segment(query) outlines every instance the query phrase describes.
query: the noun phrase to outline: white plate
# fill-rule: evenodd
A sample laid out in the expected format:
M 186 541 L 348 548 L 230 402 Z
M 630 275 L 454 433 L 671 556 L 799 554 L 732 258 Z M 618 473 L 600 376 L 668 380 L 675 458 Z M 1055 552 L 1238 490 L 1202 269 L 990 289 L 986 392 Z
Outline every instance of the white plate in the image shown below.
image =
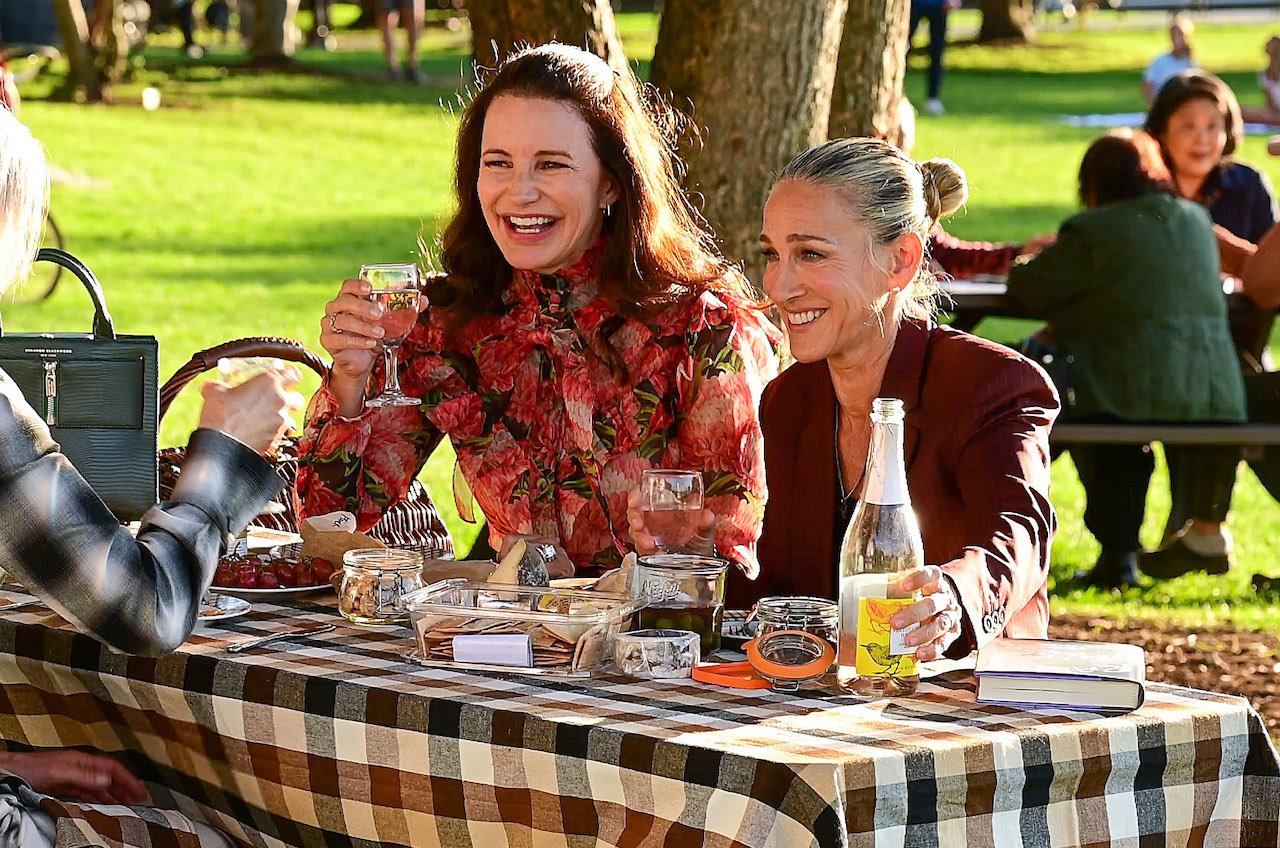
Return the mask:
M 197 626 L 237 618 L 244 615 L 250 611 L 252 605 L 244 599 L 220 593 L 208 592 L 201 604 L 197 619 Z

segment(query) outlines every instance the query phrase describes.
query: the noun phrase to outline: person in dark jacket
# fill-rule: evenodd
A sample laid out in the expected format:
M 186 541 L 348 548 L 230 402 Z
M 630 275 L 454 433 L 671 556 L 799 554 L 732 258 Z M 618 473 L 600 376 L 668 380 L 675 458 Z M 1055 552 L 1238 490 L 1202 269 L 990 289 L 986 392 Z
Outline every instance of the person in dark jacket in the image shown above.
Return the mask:
M 1242 142 L 1243 122 L 1236 96 L 1220 78 L 1201 70 L 1177 74 L 1162 88 L 1150 107 L 1144 129 L 1158 140 L 1179 196 L 1203 205 L 1212 217 L 1223 274 L 1242 277 L 1244 262 L 1277 218 L 1277 204 L 1268 180 L 1258 170 L 1231 158 Z M 1240 456 L 1239 449 L 1228 446 L 1166 446 L 1172 504 L 1161 548 L 1142 557 L 1141 569 L 1150 576 L 1166 578 L 1197 570 L 1223 574 L 1231 567 L 1232 541 L 1225 525 Z M 1237 350 L 1249 373 L 1262 370 L 1269 357 L 1266 348 L 1274 316 L 1241 294 L 1228 298 L 1230 328 Z
M 1073 420 L 1103 422 L 1242 422 L 1245 418 L 1244 389 L 1229 331 L 1219 278 L 1218 256 L 1210 217 L 1201 205 L 1174 196 L 1162 170 L 1154 142 L 1147 135 L 1122 129 L 1099 138 L 1088 148 L 1079 171 L 1079 197 L 1087 209 L 1063 223 L 1056 243 L 1030 262 L 1015 264 L 1008 277 L 1008 295 L 1048 321 L 1060 356 L 1069 357 Z M 1154 461 L 1148 445 L 1081 445 L 1070 449 L 1087 496 L 1085 524 L 1102 546 L 1101 556 L 1084 581 L 1101 587 L 1136 585 L 1140 527 Z

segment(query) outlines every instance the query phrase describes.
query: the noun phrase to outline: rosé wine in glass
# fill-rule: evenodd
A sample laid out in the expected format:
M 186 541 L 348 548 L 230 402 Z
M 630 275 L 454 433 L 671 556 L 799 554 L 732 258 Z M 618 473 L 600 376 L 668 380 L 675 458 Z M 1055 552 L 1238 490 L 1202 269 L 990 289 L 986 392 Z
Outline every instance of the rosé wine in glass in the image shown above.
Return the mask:
M 366 401 L 366 407 L 413 406 L 421 404 L 421 399 L 408 396 L 401 390 L 398 378 L 397 350 L 417 321 L 421 282 L 418 266 L 411 263 L 396 264 L 366 265 L 361 268 L 360 278 L 369 283 L 372 289 L 370 299 L 380 304 L 384 311 L 379 321 L 384 333 L 381 343 L 384 358 L 385 388 L 379 395 Z
M 375 290 L 370 294 L 373 301 L 382 305 L 384 312 L 378 323 L 384 331 L 384 342 L 393 339 L 402 341 L 408 334 L 418 319 L 417 305 L 418 295 L 417 291 Z
M 643 472 L 641 484 L 641 511 L 645 524 L 657 547 L 665 553 L 678 553 L 684 551 L 697 534 L 700 515 L 703 508 L 703 480 L 700 472 L 666 469 L 650 469 Z

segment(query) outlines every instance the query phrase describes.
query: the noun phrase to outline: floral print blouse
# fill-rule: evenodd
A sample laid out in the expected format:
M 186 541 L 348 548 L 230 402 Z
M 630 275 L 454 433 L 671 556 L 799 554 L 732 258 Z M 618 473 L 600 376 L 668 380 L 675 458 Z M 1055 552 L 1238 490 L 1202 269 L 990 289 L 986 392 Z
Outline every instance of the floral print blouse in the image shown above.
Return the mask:
M 356 419 L 341 418 L 326 386 L 315 395 L 300 448 L 301 464 L 297 487 L 303 516 L 343 509 L 355 513 L 361 530 L 373 526 L 387 507 L 401 499 L 442 436 L 450 437 L 462 472 L 489 523 L 490 541 L 496 550 L 509 534 L 531 535 L 558 540 L 581 574 L 591 575 L 618 564 L 631 546 L 626 501 L 646 468 L 684 468 L 704 472 L 705 505 L 718 515 L 717 549 L 754 578 L 766 490 L 758 403 L 764 384 L 775 374 L 778 331 L 753 304 L 730 295 L 705 293 L 673 303 L 649 319 L 623 318 L 600 295 L 596 279 L 603 245 L 597 243 L 578 263 L 553 275 L 516 271 L 498 313 L 474 319 L 452 340 L 428 309 L 399 350 L 401 387 L 408 395 L 424 398 L 419 407 L 368 409 Z M 626 368 L 621 375 L 608 366 L 606 340 Z M 376 372 L 369 392 L 380 391 L 383 375 Z

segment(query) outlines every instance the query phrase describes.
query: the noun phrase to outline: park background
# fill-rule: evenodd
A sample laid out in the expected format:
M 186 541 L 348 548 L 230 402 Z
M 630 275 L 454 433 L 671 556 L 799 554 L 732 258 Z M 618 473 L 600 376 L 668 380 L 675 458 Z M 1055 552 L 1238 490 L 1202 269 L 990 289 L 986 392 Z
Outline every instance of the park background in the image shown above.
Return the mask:
M 385 82 L 376 31 L 338 29 L 336 51 L 303 50 L 285 72 L 249 70 L 241 46 L 202 35 L 208 52 L 197 60 L 183 54 L 176 33 L 151 37 L 106 106 L 55 99 L 67 69 L 61 61 L 23 87 L 22 117 L 45 144 L 57 171 L 51 205 L 69 248 L 99 274 L 120 331 L 159 337 L 162 380 L 197 351 L 229 339 L 257 335 L 295 337 L 316 351 L 322 305 L 362 263 L 416 260 L 419 235 L 429 244 L 451 212 L 451 160 L 459 103 L 471 78 L 471 40 L 465 24 L 440 18 L 425 36 L 425 86 Z M 1141 69 L 1167 46 L 1165 15 L 1099 13 L 1068 24 L 1045 20 L 1033 44 L 990 46 L 967 43 L 978 29 L 977 13 L 955 13 L 943 95 L 946 115 L 918 118 L 915 157 L 947 156 L 967 170 L 971 187 L 969 206 L 947 225 L 961 238 L 1016 241 L 1054 229 L 1075 210 L 1075 174 L 1083 150 L 1099 131 L 1065 125 L 1060 116 L 1142 111 Z M 1052 497 L 1061 525 L 1052 556 L 1054 634 L 1139 641 L 1147 648 L 1151 677 L 1249 696 L 1275 734 L 1280 725 L 1280 596 L 1254 590 L 1252 575 L 1280 578 L 1280 508 L 1242 466 L 1229 526 L 1236 539 L 1236 567 L 1226 577 L 1192 575 L 1119 593 L 1072 589 L 1063 581 L 1096 558 L 1098 546 L 1082 525 L 1083 494 L 1068 456 L 1054 464 Z M 1246 105 L 1263 105 L 1256 79 L 1266 38 L 1280 32 L 1280 13 L 1253 13 L 1245 18 L 1210 14 L 1197 18 L 1196 60 L 1231 84 Z M 88 330 L 91 313 L 83 290 L 64 282 L 46 303 L 2 305 L 6 327 L 19 331 Z M 468 548 L 476 529 L 458 520 L 449 483 L 453 462 L 446 445 L 423 474 L 462 551 Z M 644 77 L 658 37 L 657 15 L 623 12 L 616 19 L 627 58 Z M 199 393 L 192 387 L 181 396 L 162 424 L 161 444 L 182 444 L 195 422 Z M 1169 505 L 1162 462 L 1149 492 L 1143 542 L 1155 546 Z M 1249 136 L 1237 156 L 1280 182 L 1280 162 L 1265 155 L 1265 136 Z M 1034 322 L 987 320 L 978 333 L 1012 343 L 1035 328 Z M 923 101 L 925 55 L 918 49 L 910 58 L 904 91 L 918 104 Z M 340 27 L 358 15 L 356 7 L 337 3 L 334 16 Z M 160 109 L 143 110 L 142 91 L 159 89 Z M 741 93 L 741 121 L 752 121 L 752 92 Z

